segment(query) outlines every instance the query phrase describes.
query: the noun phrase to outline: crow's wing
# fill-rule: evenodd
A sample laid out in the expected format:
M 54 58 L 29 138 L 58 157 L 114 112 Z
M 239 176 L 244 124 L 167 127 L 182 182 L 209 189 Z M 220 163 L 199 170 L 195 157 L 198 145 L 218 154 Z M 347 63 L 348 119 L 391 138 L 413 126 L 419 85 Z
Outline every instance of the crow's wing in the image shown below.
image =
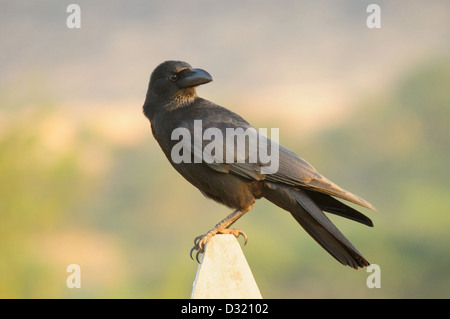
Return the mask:
M 201 130 L 198 122 L 191 120 L 185 120 L 178 126 L 189 130 L 192 139 L 180 141 L 183 145 L 183 147 L 190 150 L 192 154 L 192 161 L 203 164 L 216 171 L 224 173 L 231 173 L 247 179 L 256 180 L 262 180 L 266 176 L 262 169 L 268 165 L 261 162 L 258 158 L 258 131 L 246 122 L 225 122 L 214 119 L 203 120 Z
M 318 192 L 338 197 L 370 209 L 376 211 L 375 207 L 363 199 L 343 189 L 319 173 L 314 167 L 294 153 L 286 148 L 280 145 L 279 150 L 279 170 L 274 174 L 267 175 L 266 178 L 268 181 L 277 182 L 294 186 L 299 186 Z
M 266 137 L 238 115 L 227 109 L 208 103 L 209 111 L 205 110 L 205 105 L 202 105 L 202 112 L 198 114 L 190 114 L 189 118 L 182 121 L 179 126 L 188 129 L 192 137 L 192 141 L 186 141 L 186 147 L 190 148 L 194 159 L 205 164 L 213 170 L 224 173 L 231 173 L 248 179 L 259 180 L 266 180 L 296 187 L 302 187 L 312 191 L 334 196 L 376 211 L 375 207 L 363 199 L 343 189 L 320 174 L 313 166 L 293 152 L 272 140 Z M 243 135 L 245 139 L 244 146 L 239 148 L 239 140 Z M 277 169 L 273 170 L 272 162 L 268 162 L 267 158 L 278 163 Z M 195 127 L 196 123 L 192 118 L 196 118 L 201 121 L 201 127 Z M 277 151 L 272 153 L 263 160 L 260 155 L 267 155 L 273 149 Z M 266 150 L 260 149 L 266 144 Z

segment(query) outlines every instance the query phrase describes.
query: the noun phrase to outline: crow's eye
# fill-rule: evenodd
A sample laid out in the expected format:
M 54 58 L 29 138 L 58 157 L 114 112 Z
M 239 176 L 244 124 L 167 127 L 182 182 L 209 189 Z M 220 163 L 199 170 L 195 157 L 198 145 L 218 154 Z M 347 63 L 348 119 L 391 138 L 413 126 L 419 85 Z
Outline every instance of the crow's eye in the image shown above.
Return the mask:
M 172 81 L 176 81 L 178 79 L 178 75 L 176 74 L 172 74 L 174 75 L 171 75 L 169 79 Z

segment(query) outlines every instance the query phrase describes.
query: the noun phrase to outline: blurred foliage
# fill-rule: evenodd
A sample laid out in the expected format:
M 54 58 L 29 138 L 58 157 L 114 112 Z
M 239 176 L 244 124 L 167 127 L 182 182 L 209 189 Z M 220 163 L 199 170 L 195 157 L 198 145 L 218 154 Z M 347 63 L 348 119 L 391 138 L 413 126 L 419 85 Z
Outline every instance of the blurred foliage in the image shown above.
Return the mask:
M 117 145 L 96 132 L 95 123 L 103 118 L 86 121 L 77 119 L 73 110 L 62 110 L 41 92 L 32 90 L 30 94 L 15 97 L 3 92 L 0 96 L 0 209 L 2 216 L 0 227 L 0 298 L 188 298 L 198 265 L 187 257 L 194 237 L 208 229 L 230 211 L 206 199 L 172 169 L 148 131 L 148 137 L 137 145 Z M 448 160 L 450 153 L 450 62 L 444 59 L 423 64 L 404 76 L 391 92 L 362 101 L 345 123 L 317 134 L 298 146 L 294 136 L 283 144 L 304 157 L 325 175 L 343 187 L 360 195 L 376 205 L 380 213 L 365 211 L 374 221 L 376 227 L 372 229 L 335 217 L 331 217 L 368 260 L 382 267 L 382 289 L 368 289 L 366 285 L 367 271 L 344 268 L 319 247 L 286 212 L 261 199 L 238 224 L 250 236 L 244 251 L 265 298 L 449 298 L 450 294 L 450 255 L 448 251 L 450 223 L 450 173 Z M 72 263 L 80 264 L 82 272 L 82 289 L 67 289 L 65 267 Z
M 390 297 L 441 298 L 450 296 L 450 255 L 448 251 L 450 220 L 449 210 L 450 172 L 448 160 L 450 153 L 450 62 L 444 59 L 423 63 L 405 75 L 393 89 L 384 96 L 371 99 L 361 104 L 351 118 L 344 125 L 321 134 L 316 141 L 322 149 L 316 155 L 323 165 L 331 164 L 330 173 L 336 181 L 343 180 L 354 187 L 363 189 L 362 196 L 371 200 L 381 213 L 375 217 L 375 232 L 385 233 L 381 241 L 373 244 L 367 251 L 379 250 L 378 260 L 369 258 L 373 263 L 379 263 L 383 270 L 388 268 L 391 273 L 384 272 L 384 279 L 383 296 Z

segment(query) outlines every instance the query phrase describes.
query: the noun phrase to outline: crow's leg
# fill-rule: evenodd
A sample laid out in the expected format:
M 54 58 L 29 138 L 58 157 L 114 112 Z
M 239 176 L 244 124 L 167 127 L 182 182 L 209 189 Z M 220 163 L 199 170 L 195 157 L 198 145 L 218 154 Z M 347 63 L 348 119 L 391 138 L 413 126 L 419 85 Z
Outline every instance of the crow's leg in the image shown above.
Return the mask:
M 192 255 L 193 251 L 197 250 L 196 256 L 196 260 L 199 262 L 198 256 L 204 252 L 205 246 L 209 239 L 213 236 L 217 234 L 231 234 L 238 238 L 241 234 L 244 238 L 244 244 L 248 243 L 247 242 L 247 236 L 243 231 L 238 229 L 228 228 L 241 217 L 245 214 L 250 211 L 253 205 L 244 210 L 237 210 L 232 213 L 220 222 L 212 229 L 205 234 L 198 236 L 194 239 L 194 247 L 191 249 L 190 254 L 191 258 L 193 259 Z

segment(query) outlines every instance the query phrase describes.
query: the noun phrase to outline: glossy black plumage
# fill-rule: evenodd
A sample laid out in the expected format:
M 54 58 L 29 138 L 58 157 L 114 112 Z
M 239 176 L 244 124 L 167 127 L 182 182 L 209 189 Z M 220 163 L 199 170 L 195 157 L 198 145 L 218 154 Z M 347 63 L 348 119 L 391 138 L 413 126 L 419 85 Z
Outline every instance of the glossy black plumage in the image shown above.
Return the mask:
M 341 188 L 321 175 L 307 162 L 283 146 L 279 145 L 279 168 L 275 174 L 264 174 L 261 170 L 264 165 L 259 162 L 253 163 L 246 162 L 242 163 L 208 163 L 204 160 L 200 163 L 174 163 L 171 154 L 172 148 L 180 141 L 171 139 L 172 132 L 178 128 L 185 128 L 194 135 L 194 120 L 201 120 L 203 130 L 210 128 L 218 128 L 225 134 L 226 128 L 253 128 L 250 124 L 238 115 L 229 110 L 197 96 L 195 87 L 212 81 L 212 77 L 204 70 L 192 68 L 189 64 L 179 61 L 167 61 L 158 66 L 152 73 L 146 98 L 143 109 L 151 124 L 153 134 L 170 162 L 178 172 L 206 196 L 231 208 L 245 212 L 250 210 L 256 199 L 264 197 L 278 206 L 290 212 L 297 222 L 328 252 L 341 263 L 355 268 L 367 266 L 368 262 L 332 223 L 323 212 L 324 211 L 348 218 L 369 226 L 373 226 L 371 220 L 356 210 L 339 201 L 335 197 L 375 210 L 371 204 L 359 197 Z M 194 151 L 190 156 L 194 162 Z M 209 142 L 203 141 L 202 148 Z M 190 141 L 192 148 L 194 150 L 194 142 Z

